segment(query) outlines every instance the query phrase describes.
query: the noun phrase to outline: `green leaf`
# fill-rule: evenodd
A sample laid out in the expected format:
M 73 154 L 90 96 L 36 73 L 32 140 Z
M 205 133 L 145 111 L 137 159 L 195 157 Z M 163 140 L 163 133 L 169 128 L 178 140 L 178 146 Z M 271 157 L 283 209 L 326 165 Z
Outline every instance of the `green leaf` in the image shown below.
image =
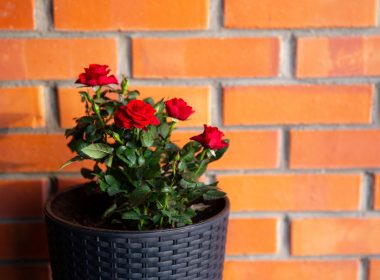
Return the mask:
M 203 194 L 203 198 L 206 200 L 214 200 L 218 199 L 223 198 L 226 196 L 226 193 L 218 190 L 211 190 L 207 191 L 207 192 Z
M 207 160 L 202 160 L 200 163 L 200 164 L 196 172 L 195 171 L 195 175 L 199 177 L 206 171 L 209 161 Z
M 136 164 L 137 157 L 134 149 L 127 148 L 124 152 L 124 154 L 129 162 L 129 166 L 131 167 Z
M 108 167 L 112 167 L 113 157 L 113 155 L 111 155 L 107 157 L 105 161 L 106 166 Z
M 76 156 L 72 158 L 64 163 L 60 168 L 61 169 L 62 169 L 71 164 L 74 162 L 78 161 L 82 161 L 82 158 L 80 156 Z
M 91 144 L 82 149 L 81 148 L 81 152 L 94 159 L 101 159 L 108 155 L 111 155 L 114 149 L 110 146 L 106 144 L 98 143 L 94 144 Z
M 150 129 L 146 131 L 142 131 L 142 133 L 141 142 L 143 147 L 149 147 L 153 145 L 154 141 L 154 137 L 153 130 Z
M 101 190 L 102 191 L 104 192 L 108 189 L 109 185 L 105 182 L 102 180 L 98 178 L 98 179 L 97 181 Z
M 108 208 L 107 209 L 104 213 L 103 212 L 102 219 L 108 218 L 107 217 L 110 215 L 117 209 L 117 207 L 116 203 L 114 203 Z
M 164 99 L 162 99 L 154 105 L 154 108 L 158 114 L 162 112 L 165 107 Z
M 229 145 L 224 148 L 219 150 L 217 150 L 215 151 L 215 155 L 217 155 L 209 160 L 211 161 L 215 161 L 220 159 L 224 154 L 227 150 L 229 146 Z M 230 140 L 229 139 L 225 139 L 224 141 L 229 144 L 230 144 Z
M 154 106 L 154 102 L 153 98 L 149 97 L 142 100 L 144 101 L 144 102 L 153 106 Z
M 137 188 L 131 193 L 131 197 L 130 197 L 132 205 L 138 205 L 145 200 L 146 200 L 151 191 L 151 189 L 146 185 L 142 185 L 142 186 Z
M 130 100 L 133 100 L 137 98 L 137 96 L 141 95 L 140 94 L 139 91 L 135 90 L 131 91 L 128 92 L 128 97 L 126 97 Z
M 120 183 L 114 176 L 110 175 L 105 175 L 104 177 L 107 184 L 111 186 L 113 186 L 119 188 L 121 184 Z
M 143 155 L 142 155 L 138 157 L 138 164 L 139 166 L 143 166 L 145 163 L 145 159 Z
M 197 184 L 195 182 L 191 182 L 184 179 L 181 179 L 179 183 L 181 187 L 186 188 L 192 188 L 196 187 Z
M 121 218 L 125 220 L 140 220 L 140 215 L 134 211 L 130 211 L 122 213 Z
M 162 138 L 166 139 L 168 135 L 170 130 L 170 126 L 166 122 L 162 122 L 158 128 L 158 130 L 159 134 L 163 137 Z

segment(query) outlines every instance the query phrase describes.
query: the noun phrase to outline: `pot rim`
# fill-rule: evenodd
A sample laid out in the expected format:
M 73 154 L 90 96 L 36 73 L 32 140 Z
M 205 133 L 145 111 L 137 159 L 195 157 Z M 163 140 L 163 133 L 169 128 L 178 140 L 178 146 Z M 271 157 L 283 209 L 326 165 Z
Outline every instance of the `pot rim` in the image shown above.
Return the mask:
M 188 232 L 196 229 L 210 223 L 223 218 L 227 215 L 228 216 L 230 209 L 230 202 L 228 197 L 223 198 L 224 202 L 224 206 L 222 210 L 215 215 L 207 219 L 200 222 L 185 226 L 177 228 L 146 230 L 141 231 L 137 230 L 122 230 L 102 228 L 80 225 L 82 224 L 76 224 L 69 221 L 56 215 L 52 209 L 52 205 L 57 198 L 66 193 L 82 187 L 87 183 L 83 183 L 69 188 L 57 193 L 47 200 L 44 207 L 44 213 L 46 217 L 63 226 L 69 228 L 82 231 L 91 232 L 101 232 L 107 234 L 113 234 L 117 235 L 124 234 L 141 236 L 141 234 L 154 235 L 158 233 L 169 234 L 175 232 Z

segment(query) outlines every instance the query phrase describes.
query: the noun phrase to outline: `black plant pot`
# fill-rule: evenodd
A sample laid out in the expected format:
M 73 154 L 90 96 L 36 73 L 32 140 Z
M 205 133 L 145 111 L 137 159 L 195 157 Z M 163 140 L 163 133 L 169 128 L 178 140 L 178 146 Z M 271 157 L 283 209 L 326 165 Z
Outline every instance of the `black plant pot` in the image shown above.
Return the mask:
M 222 280 L 227 225 L 229 212 L 229 203 L 228 199 L 221 200 L 220 211 L 210 218 L 202 222 L 176 229 L 145 231 L 129 231 L 101 229 L 83 226 L 64 219 L 54 211 L 57 205 L 76 208 L 66 201 L 71 192 L 75 192 L 83 188 L 75 188 L 59 194 L 47 202 L 45 209 L 52 272 L 54 280 L 80 280 L 140 279 L 161 280 L 165 279 L 182 280 Z

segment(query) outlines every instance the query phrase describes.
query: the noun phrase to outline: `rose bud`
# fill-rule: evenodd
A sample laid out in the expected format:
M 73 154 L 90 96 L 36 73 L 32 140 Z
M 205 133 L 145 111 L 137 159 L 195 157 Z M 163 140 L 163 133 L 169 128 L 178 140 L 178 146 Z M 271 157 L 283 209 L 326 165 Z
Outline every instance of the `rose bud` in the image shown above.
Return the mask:
M 88 68 L 84 68 L 85 72 L 80 74 L 79 77 L 75 83 L 83 84 L 89 86 L 99 86 L 111 84 L 118 84 L 118 82 L 115 76 L 113 75 L 107 76 L 110 71 L 109 66 L 105 65 L 94 64 L 90 64 Z
M 192 107 L 187 105 L 187 104 L 183 99 L 179 98 L 175 98 L 168 100 L 165 102 L 166 110 L 169 116 L 176 119 L 184 121 L 184 120 L 188 119 L 190 115 L 194 113 L 196 111 L 193 111 Z
M 204 147 L 209 148 L 214 150 L 218 150 L 224 148 L 228 146 L 228 143 L 222 140 L 222 138 L 224 135 L 224 133 L 220 131 L 217 127 L 215 127 L 204 125 L 204 131 L 202 134 L 195 136 L 191 137 L 190 139 L 198 142 L 202 144 Z

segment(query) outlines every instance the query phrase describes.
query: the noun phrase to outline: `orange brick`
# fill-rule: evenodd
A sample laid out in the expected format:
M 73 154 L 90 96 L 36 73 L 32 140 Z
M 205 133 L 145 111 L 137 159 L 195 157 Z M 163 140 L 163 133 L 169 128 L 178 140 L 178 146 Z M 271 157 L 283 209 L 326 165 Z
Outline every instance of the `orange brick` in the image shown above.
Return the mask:
M 208 0 L 160 0 L 162 1 L 150 0 L 139 1 L 131 0 L 115 0 L 111 1 L 93 0 L 83 0 L 79 1 L 71 0 L 54 0 L 54 17 L 56 29 L 61 30 L 182 30 L 205 29 L 208 25 Z M 97 16 L 91 17 L 88 16 L 89 14 Z
M 223 280 L 254 280 L 258 279 L 273 280 L 293 280 L 297 279 L 308 280 L 357 280 L 359 266 L 357 261 L 347 260 L 337 261 L 333 260 L 323 261 L 300 261 L 297 260 L 293 261 L 226 261 L 224 269 Z
M 46 259 L 48 256 L 45 225 L 41 223 L 14 223 L 10 224 L 0 224 L 0 260 L 29 259 Z
M 380 47 L 380 36 L 368 36 L 366 37 L 337 37 L 299 38 L 297 45 L 297 67 L 296 74 L 298 78 L 307 77 L 328 77 L 351 76 L 371 76 L 380 74 L 380 54 L 377 52 Z
M 0 3 L 0 12 L 1 10 L 0 19 L 0 29 L 21 30 L 29 30 L 34 28 L 34 0 L 2 0 Z
M 210 93 L 208 87 L 195 87 L 173 86 L 135 86 L 130 90 L 137 89 L 141 94 L 140 98 L 152 97 L 157 103 L 162 98 L 169 99 L 175 97 L 184 99 L 196 112 L 191 116 L 189 120 L 183 122 L 179 122 L 178 126 L 180 127 L 201 126 L 210 122 Z M 72 127 L 75 123 L 73 119 L 80 116 L 84 115 L 85 110 L 84 108 L 84 104 L 80 102 L 80 97 L 78 93 L 78 89 L 66 88 L 60 88 L 58 91 L 58 99 L 60 119 L 60 123 L 62 127 Z
M 247 254 L 271 254 L 276 252 L 276 220 L 271 218 L 266 218 L 264 219 L 233 219 L 229 221 L 226 249 L 226 255 Z
M 25 279 L 32 280 L 49 280 L 50 278 L 50 273 L 49 266 L 47 265 L 32 264 L 28 265 L 24 264 L 26 265 L 6 265 L 0 266 L 0 274 L 3 280 L 21 280 Z
M 258 1 L 244 0 L 225 0 L 225 26 L 231 28 L 305 28 L 312 27 L 317 28 L 340 27 L 364 27 L 376 25 L 376 0 L 361 0 L 363 1 L 351 0 L 317 1 L 311 0 L 302 0 L 302 2 L 293 1 L 263 0 Z
M 368 279 L 369 280 L 375 280 L 380 279 L 380 260 L 378 259 L 372 259 L 374 260 L 370 260 L 369 265 L 369 269 L 368 274 L 369 272 Z
M 230 175 L 218 176 L 219 186 L 226 192 L 231 201 L 231 211 L 343 211 L 357 210 L 359 206 L 360 185 L 361 179 L 359 175 L 314 174 L 277 174 L 275 175 Z
M 236 87 L 228 87 L 224 89 L 224 124 L 229 125 L 275 124 L 311 124 L 316 123 L 325 124 L 358 123 L 369 123 L 371 116 L 371 105 L 372 101 L 373 87 L 366 85 L 342 86 L 308 86 L 302 86 L 258 86 Z
M 290 168 L 343 168 L 366 167 L 377 167 L 380 163 L 380 147 L 378 144 L 380 141 L 380 131 L 372 130 L 345 130 L 309 131 L 291 131 L 290 136 L 291 140 L 290 155 Z
M 0 98 L 1 110 L 0 127 L 8 128 L 19 127 L 43 127 L 45 124 L 44 114 L 43 89 L 40 87 L 25 87 L 21 88 L 0 88 Z
M 133 47 L 133 76 L 141 78 L 152 77 L 156 78 L 171 77 L 262 77 L 276 76 L 278 72 L 278 62 L 279 42 L 277 38 L 135 38 L 132 43 Z
M 224 155 L 223 158 L 210 164 L 209 169 L 248 169 L 252 168 L 254 169 L 275 168 L 277 165 L 278 133 L 274 131 L 225 131 L 225 139 L 230 139 L 230 146 L 228 150 Z M 179 145 L 183 145 L 188 142 L 190 137 L 200 134 L 202 131 L 189 131 L 185 132 L 176 132 L 173 136 L 173 141 Z
M 17 172 L 54 172 L 58 171 L 62 164 L 72 157 L 74 156 L 66 145 L 66 140 L 63 134 L 13 134 L 9 135 L 4 135 L 0 136 L 0 153 L 2 157 L 0 161 L 0 173 Z M 74 163 L 62 170 L 63 172 L 72 171 L 79 171 L 81 166 L 77 163 Z
M 47 180 L 44 179 L 36 180 L 0 180 L 0 195 L 2 203 L 0 205 L 0 218 L 13 218 L 34 217 L 38 217 L 42 215 L 42 211 L 43 205 L 47 196 Z
M 0 80 L 48 79 L 74 79 L 82 72 L 84 67 L 91 63 L 105 64 L 110 65 L 113 73 L 117 73 L 117 67 L 116 42 L 114 39 L 96 38 L 77 39 L 79 38 L 37 39 L 32 39 L 0 39 L 0 63 L 2 66 L 0 70 Z
M 323 255 L 350 254 L 379 254 L 380 250 L 380 238 L 379 234 L 380 228 L 380 218 L 316 218 L 314 219 L 297 219 L 292 222 L 291 229 L 291 251 L 294 256 L 301 256 L 314 255 L 312 256 Z

